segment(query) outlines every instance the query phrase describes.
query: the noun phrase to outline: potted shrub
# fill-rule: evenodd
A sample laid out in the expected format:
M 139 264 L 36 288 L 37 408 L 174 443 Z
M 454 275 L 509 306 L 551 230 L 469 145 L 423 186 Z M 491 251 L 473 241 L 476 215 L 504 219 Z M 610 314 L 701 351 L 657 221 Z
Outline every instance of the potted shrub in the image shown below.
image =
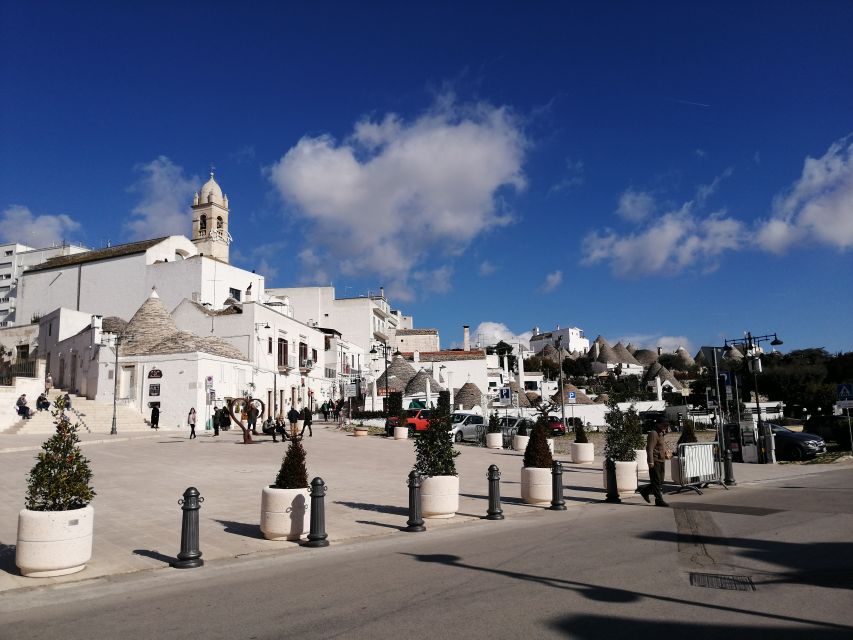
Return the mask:
M 529 442 L 528 429 L 528 422 L 522 417 L 519 421 L 516 433 L 513 437 L 513 449 L 516 451 L 526 451 Z
M 608 411 L 605 417 L 607 428 L 605 432 L 605 457 L 614 460 L 616 467 L 617 490 L 620 495 L 631 495 L 637 488 L 637 475 L 636 452 L 643 440 L 642 435 L 641 421 L 633 404 L 625 413 L 621 411 L 614 399 L 613 400 L 608 402 Z M 607 474 L 605 465 L 604 474 L 604 487 L 607 488 Z
M 571 456 L 574 463 L 586 464 L 594 462 L 594 444 L 589 442 L 581 419 L 576 419 L 574 427 L 575 440 L 571 445 Z
M 499 424 L 499 419 L 497 413 L 493 412 L 489 418 L 486 437 L 486 447 L 492 449 L 502 449 L 503 443 L 503 439 L 502 430 Z
M 82 570 L 91 557 L 93 534 L 93 509 L 90 503 L 96 493 L 89 484 L 92 476 L 88 460 L 78 447 L 77 424 L 72 424 L 65 412 L 65 400 L 60 396 L 54 403 L 53 415 L 56 431 L 44 444 L 28 477 L 25 507 L 19 514 L 16 553 L 16 563 L 23 575 L 31 577 L 47 577 L 71 574 Z
M 547 435 L 548 429 L 545 415 L 540 415 L 534 427 L 524 454 L 524 465 L 521 472 L 521 496 L 525 503 L 535 504 L 548 503 L 552 500 L 552 485 L 551 470 L 553 463 L 553 458 L 547 442 Z
M 265 538 L 272 540 L 297 540 L 308 531 L 310 523 L 310 512 L 309 489 L 305 450 L 299 440 L 291 440 L 274 483 L 262 490 L 262 498 L 260 528 Z
M 428 429 L 421 432 L 415 441 L 416 461 L 414 469 L 423 477 L 421 488 L 421 506 L 422 516 L 426 518 L 452 518 L 458 510 L 459 498 L 459 481 L 453 458 L 459 453 L 454 449 L 451 431 L 451 417 L 448 391 L 440 391 L 438 401 L 438 405 L 431 415 Z

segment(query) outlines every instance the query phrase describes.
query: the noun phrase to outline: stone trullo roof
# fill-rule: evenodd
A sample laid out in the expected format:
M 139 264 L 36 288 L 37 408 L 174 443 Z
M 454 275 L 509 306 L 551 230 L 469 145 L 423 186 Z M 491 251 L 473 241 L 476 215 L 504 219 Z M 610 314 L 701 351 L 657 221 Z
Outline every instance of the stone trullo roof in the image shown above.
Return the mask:
M 625 364 L 630 364 L 640 366 L 640 363 L 636 359 L 625 347 L 621 342 L 617 342 L 617 343 L 613 348 L 614 353 L 616 354 L 619 359 L 619 362 Z
M 248 360 L 245 356 L 234 346 L 217 337 L 201 337 L 189 332 L 178 330 L 174 321 L 154 290 L 127 324 L 122 334 L 123 338 L 119 348 L 119 354 L 123 356 L 162 355 L 199 352 L 237 360 Z
M 421 369 L 406 385 L 405 391 L 406 395 L 426 394 L 427 379 L 429 382 L 431 395 L 437 396 L 442 387 L 434 379 L 427 370 Z
M 404 392 L 409 381 L 414 378 L 417 372 L 401 355 L 395 355 L 388 365 L 387 374 L 388 381 L 386 386 L 386 374 L 384 370 L 377 380 L 376 385 L 376 389 L 383 389 L 388 388 L 389 392 L 397 391 Z
M 680 363 L 684 371 L 692 367 L 696 364 L 694 360 L 683 346 L 679 346 L 675 353 L 679 357 Z
M 467 382 L 454 394 L 454 407 L 461 405 L 463 409 L 469 410 L 477 406 L 484 407 L 483 394 L 477 385 L 471 382 Z
M 571 383 L 564 383 L 563 388 L 563 397 L 568 404 L 568 392 L 574 391 L 576 396 L 575 400 L 575 404 L 590 405 L 595 403 L 587 395 Z M 552 402 L 560 403 L 561 401 L 559 392 L 550 397 Z
M 657 362 L 658 356 L 657 351 L 650 349 L 640 349 L 634 352 L 634 357 L 641 365 L 646 366 L 652 365 L 653 363 Z
M 525 393 L 521 392 L 520 387 L 517 381 L 513 380 L 508 385 L 511 389 L 511 393 L 518 394 L 518 401 L 519 407 L 523 407 L 528 408 L 533 407 L 529 399 Z
M 674 390 L 679 391 L 683 388 L 681 384 L 667 368 L 656 362 L 649 367 L 644 377 L 644 382 L 654 382 L 657 377 L 660 377 L 662 382 L 667 381 L 672 384 Z

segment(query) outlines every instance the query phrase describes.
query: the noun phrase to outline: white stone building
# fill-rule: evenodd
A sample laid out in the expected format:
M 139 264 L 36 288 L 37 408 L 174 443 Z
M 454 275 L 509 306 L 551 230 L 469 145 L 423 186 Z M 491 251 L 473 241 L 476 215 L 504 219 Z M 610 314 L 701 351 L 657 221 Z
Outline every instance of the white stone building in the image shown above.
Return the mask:
M 558 338 L 562 337 L 561 347 L 569 352 L 577 351 L 580 354 L 585 354 L 589 351 L 590 345 L 589 340 L 585 338 L 583 330 L 577 327 L 573 327 L 561 329 L 559 325 L 554 330 L 546 332 L 540 332 L 539 327 L 534 327 L 530 341 L 530 347 L 535 354 L 539 354 L 545 346 L 549 345 L 556 348 Z

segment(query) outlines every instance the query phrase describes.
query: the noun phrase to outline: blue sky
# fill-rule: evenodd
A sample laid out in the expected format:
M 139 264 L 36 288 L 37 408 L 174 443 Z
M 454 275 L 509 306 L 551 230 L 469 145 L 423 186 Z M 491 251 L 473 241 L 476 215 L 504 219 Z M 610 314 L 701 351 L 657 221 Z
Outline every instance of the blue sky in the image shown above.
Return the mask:
M 670 348 L 721 343 L 724 338 L 778 332 L 786 350 L 820 345 L 832 351 L 853 349 L 853 146 L 853 6 L 850 2 L 792 3 L 494 3 L 304 3 L 4 2 L 0 16 L 0 71 L 4 95 L 0 108 L 0 237 L 38 245 L 67 238 L 94 247 L 169 233 L 189 233 L 189 204 L 212 163 L 231 204 L 232 262 L 267 275 L 267 287 L 334 283 L 339 295 L 357 295 L 385 288 L 393 305 L 414 316 L 417 327 L 438 327 L 445 347 L 460 342 L 463 323 L 490 339 L 524 334 L 533 327 L 580 326 L 588 336 Z

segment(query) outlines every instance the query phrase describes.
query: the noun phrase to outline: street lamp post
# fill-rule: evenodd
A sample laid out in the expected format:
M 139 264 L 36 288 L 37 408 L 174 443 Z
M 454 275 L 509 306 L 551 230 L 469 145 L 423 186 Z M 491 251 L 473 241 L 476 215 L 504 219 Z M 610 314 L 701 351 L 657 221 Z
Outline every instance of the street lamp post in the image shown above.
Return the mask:
M 753 382 L 757 415 L 757 424 L 759 436 L 759 462 L 766 464 L 772 464 L 774 446 L 772 432 L 762 421 L 760 404 L 757 383 L 757 374 L 761 372 L 761 357 L 762 350 L 759 343 L 772 339 L 769 344 L 776 346 L 783 344 L 775 333 L 758 336 L 754 336 L 749 331 L 743 339 L 725 339 L 725 351 L 731 351 L 734 346 L 744 347 L 746 351 L 745 355 L 749 358 L 748 365 L 753 375 Z
M 556 341 L 556 346 L 558 359 L 559 375 L 559 392 L 561 412 L 561 420 L 565 428 L 566 426 L 565 417 L 565 402 L 563 382 L 562 360 L 561 355 L 561 347 L 563 336 L 559 335 Z M 566 428 L 566 432 L 568 435 L 568 429 Z
M 110 435 L 117 435 L 117 402 L 118 380 L 119 372 L 118 367 L 119 347 L 122 340 L 133 337 L 129 335 L 122 335 L 116 334 L 114 338 L 114 345 L 113 347 L 115 356 L 114 363 L 114 390 L 113 409 Z
M 385 366 L 384 370 L 385 380 L 385 392 L 383 396 L 383 410 L 387 411 L 388 385 L 388 347 L 386 341 L 382 341 L 381 345 L 383 353 L 384 362 Z M 375 344 L 369 353 L 374 356 L 378 354 Z

